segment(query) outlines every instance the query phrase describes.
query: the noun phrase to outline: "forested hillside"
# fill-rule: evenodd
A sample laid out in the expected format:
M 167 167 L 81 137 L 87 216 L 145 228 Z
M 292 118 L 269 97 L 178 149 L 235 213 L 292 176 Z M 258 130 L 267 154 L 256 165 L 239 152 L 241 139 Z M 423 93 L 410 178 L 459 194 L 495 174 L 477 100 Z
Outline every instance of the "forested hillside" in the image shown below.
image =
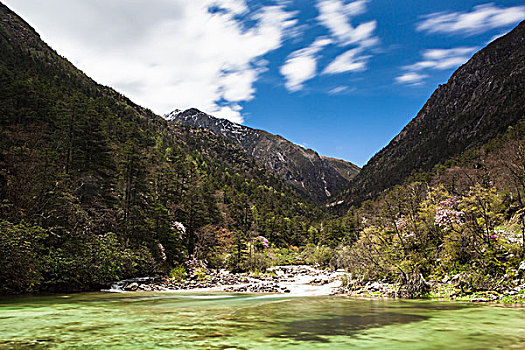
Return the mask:
M 236 242 L 238 246 L 254 235 L 263 234 L 277 246 L 306 243 L 308 227 L 324 215 L 320 209 L 300 198 L 279 179 L 259 165 L 237 146 L 223 138 L 205 130 L 172 125 L 109 88 L 98 85 L 43 43 L 32 28 L 4 5 L 0 5 L 0 264 L 0 293 L 46 290 L 75 290 L 90 289 L 124 277 L 162 273 L 195 254 L 205 258 L 211 249 L 221 249 L 225 255 Z
M 506 132 L 482 146 L 465 152 L 428 172 L 416 174 L 401 185 L 349 212 L 350 217 L 357 217 L 359 238 L 349 249 L 342 249 L 336 254 L 339 263 L 353 273 L 359 281 L 380 280 L 397 283 L 398 295 L 408 297 L 431 295 L 457 297 L 477 293 L 487 300 L 496 300 L 508 297 L 523 298 L 523 281 L 525 273 L 525 123 L 522 119 L 517 125 L 507 128 Z M 349 285 L 349 289 L 359 289 L 361 285 L 357 282 L 354 286 Z

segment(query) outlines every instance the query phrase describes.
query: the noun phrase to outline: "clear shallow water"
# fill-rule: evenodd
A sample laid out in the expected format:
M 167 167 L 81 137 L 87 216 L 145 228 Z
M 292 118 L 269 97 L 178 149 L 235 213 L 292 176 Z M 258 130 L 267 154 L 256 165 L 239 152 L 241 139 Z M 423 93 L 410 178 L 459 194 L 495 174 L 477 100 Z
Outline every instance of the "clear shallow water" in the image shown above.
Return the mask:
M 429 301 L 387 301 L 334 297 L 301 297 L 213 294 L 145 293 L 106 294 L 101 293 L 71 295 L 5 298 L 0 299 L 0 349 L 32 348 L 37 349 L 76 349 L 97 348 L 120 349 L 155 349 L 159 348 L 184 349 L 338 349 L 525 349 L 525 308 Z

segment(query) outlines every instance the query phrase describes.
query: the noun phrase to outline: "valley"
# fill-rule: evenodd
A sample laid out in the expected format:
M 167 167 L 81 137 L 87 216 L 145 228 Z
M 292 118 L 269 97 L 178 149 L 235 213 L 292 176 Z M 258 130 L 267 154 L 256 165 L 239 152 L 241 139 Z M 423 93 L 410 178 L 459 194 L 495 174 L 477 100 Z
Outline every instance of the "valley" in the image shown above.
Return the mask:
M 322 349 L 440 349 L 521 348 L 525 342 L 523 307 L 525 300 L 525 20 L 477 50 L 475 46 L 421 51 L 425 60 L 404 67 L 393 88 L 415 88 L 435 70 L 461 65 L 444 84 L 440 84 L 414 118 L 361 168 L 350 161 L 324 156 L 275 134 L 243 125 L 241 105 L 255 98 L 254 81 L 268 72 L 258 89 L 264 93 L 265 83 L 294 95 L 297 109 L 314 90 L 304 86 L 340 73 L 363 73 L 376 53 L 396 58 L 397 45 L 380 47 L 381 41 L 373 35 L 376 20 L 353 27 L 346 19 L 364 13 L 367 1 L 317 3 L 319 21 L 331 29 L 309 46 L 286 56 L 280 69 L 270 65 L 270 47 L 283 41 L 292 47 L 301 39 L 293 32 L 307 29 L 281 11 L 293 1 L 262 7 L 250 15 L 243 1 L 162 4 L 200 13 L 216 31 L 225 19 L 228 34 L 240 30 L 239 40 L 250 40 L 250 45 L 228 43 L 258 54 L 242 64 L 220 66 L 219 78 L 227 82 L 210 90 L 197 83 L 204 108 L 181 108 L 161 116 L 112 88 L 98 83 L 46 43 L 28 22 L 0 2 L 0 349 L 55 348 Z M 318 117 L 322 102 L 352 98 L 353 89 L 346 85 L 332 88 L 312 104 L 304 123 L 342 128 L 335 119 Z M 162 67 L 161 59 L 141 70 L 131 63 L 133 54 L 126 52 L 130 69 L 124 82 L 136 92 L 145 90 L 137 77 Z M 488 4 L 473 7 L 478 22 L 495 11 L 497 19 L 489 23 L 495 29 L 508 18 L 507 10 Z M 423 15 L 415 33 L 453 30 L 422 25 L 427 21 L 454 20 L 454 13 Z M 213 51 L 222 43 L 211 41 L 183 67 L 191 74 L 192 60 L 225 58 Z M 353 46 L 321 71 L 319 53 L 337 48 Z M 203 111 L 213 110 L 230 112 L 238 124 Z M 178 11 L 170 23 L 148 29 L 169 28 L 188 13 Z M 344 144 L 372 141 L 368 131 Z M 278 71 L 285 80 L 280 86 L 268 77 Z M 201 41 L 203 33 L 195 26 L 190 40 Z M 284 109 L 272 109 L 272 118 L 286 118 Z M 211 61 L 197 75 L 209 73 L 217 62 Z M 344 25 L 351 35 L 345 37 L 333 25 Z M 139 27 L 152 8 L 132 22 Z M 137 30 L 136 47 L 147 36 Z M 237 64 L 250 52 L 231 56 Z M 177 25 L 177 35 L 183 36 L 188 27 Z M 175 101 L 184 101 L 184 93 L 169 96 Z M 514 6 L 511 13 L 525 13 L 525 7 Z M 359 103 L 343 113 L 359 113 Z M 186 75 L 173 62 L 170 71 Z M 129 3 L 123 18 L 137 5 Z M 111 23 L 118 27 L 126 21 L 120 18 Z M 185 43 L 177 53 L 186 58 Z M 154 94 L 167 96 L 160 85 Z M 121 43 L 112 38 L 110 51 Z M 351 79 L 356 85 L 366 79 Z M 464 56 L 447 56 L 458 51 Z

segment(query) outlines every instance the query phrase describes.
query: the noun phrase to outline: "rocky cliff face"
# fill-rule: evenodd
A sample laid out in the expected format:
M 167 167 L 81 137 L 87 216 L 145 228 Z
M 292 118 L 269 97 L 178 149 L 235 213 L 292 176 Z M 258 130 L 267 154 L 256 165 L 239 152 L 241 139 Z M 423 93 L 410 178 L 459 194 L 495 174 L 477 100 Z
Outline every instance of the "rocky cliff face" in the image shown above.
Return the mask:
M 351 163 L 338 159 L 321 156 L 314 151 L 294 144 L 278 135 L 274 135 L 264 131 L 247 127 L 208 115 L 196 109 L 191 109 L 184 111 L 174 111 L 165 117 L 172 122 L 195 127 L 206 128 L 238 144 L 250 155 L 274 173 L 283 178 L 301 194 L 317 202 L 322 202 L 347 186 L 349 182 L 359 171 L 359 167 Z
M 525 116 L 525 22 L 522 23 L 508 34 L 496 40 L 477 53 L 465 64 L 456 71 L 445 85 L 439 86 L 415 118 L 382 150 L 373 157 L 353 180 L 344 195 L 345 203 L 358 203 L 376 196 L 385 190 L 401 183 L 414 171 L 428 171 L 438 164 L 471 148 L 480 146 L 515 124 Z

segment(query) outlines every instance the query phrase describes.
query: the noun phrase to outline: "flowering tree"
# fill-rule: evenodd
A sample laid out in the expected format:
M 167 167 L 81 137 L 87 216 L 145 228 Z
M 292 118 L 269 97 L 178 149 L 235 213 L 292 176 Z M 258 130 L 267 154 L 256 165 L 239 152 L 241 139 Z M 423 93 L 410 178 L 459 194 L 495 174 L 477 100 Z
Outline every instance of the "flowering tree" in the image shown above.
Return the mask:
M 460 211 L 456 210 L 459 200 L 457 196 L 452 196 L 440 202 L 436 208 L 435 219 L 435 224 L 442 228 L 447 229 L 453 229 L 454 225 L 461 225 L 464 220 L 464 213 Z
M 253 243 L 256 249 L 260 251 L 265 249 L 269 248 L 269 241 L 263 236 L 257 236 L 253 241 Z

